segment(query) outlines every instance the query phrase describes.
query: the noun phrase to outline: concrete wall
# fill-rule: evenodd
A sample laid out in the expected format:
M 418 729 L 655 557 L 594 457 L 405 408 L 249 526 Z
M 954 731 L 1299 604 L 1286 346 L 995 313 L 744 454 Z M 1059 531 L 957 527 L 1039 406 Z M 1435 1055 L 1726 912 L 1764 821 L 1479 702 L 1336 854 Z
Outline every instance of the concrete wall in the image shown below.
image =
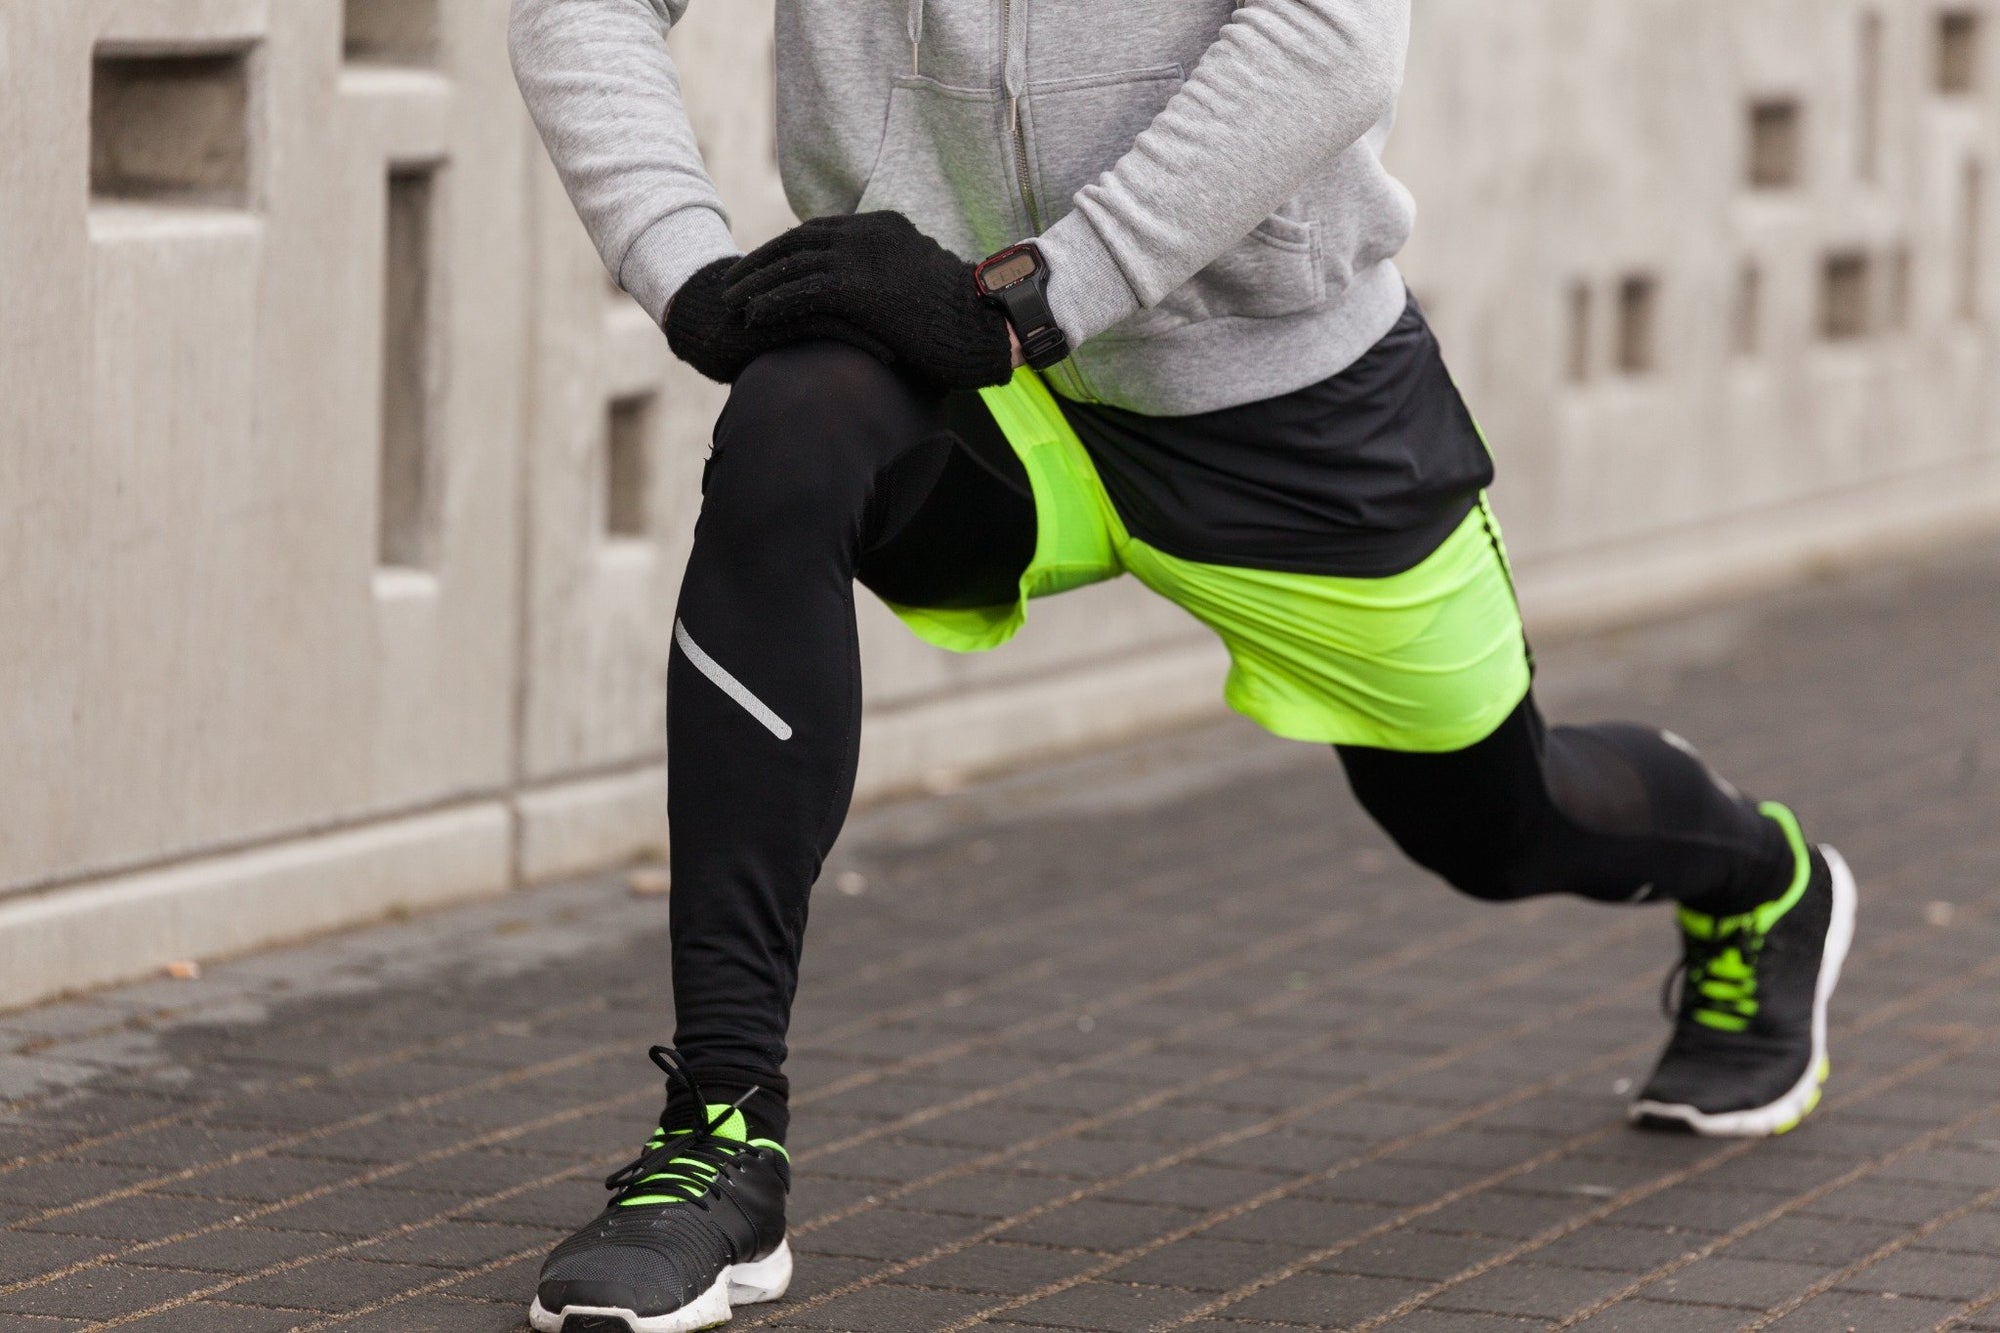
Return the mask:
M 672 603 L 717 389 L 673 362 L 642 314 L 611 288 L 519 110 L 505 62 L 502 0 L 0 0 L 0 829 L 0 1005 L 368 916 L 614 863 L 663 838 L 662 690 Z M 2000 501 L 2000 433 L 1993 422 L 1995 139 L 2000 44 L 1981 5 L 1784 0 L 1721 7 L 1684 0 L 1423 0 L 1396 162 L 1423 206 L 1407 269 L 1503 462 L 1501 500 L 1531 608 L 1553 618 L 1617 613 L 1993 514 Z M 1008 653 L 962 660 L 919 647 L 873 605 L 863 611 L 870 700 L 864 795 L 1214 708 L 1220 655 L 1179 613 L 1126 584 L 1048 602 Z M 676 38 L 700 135 L 747 246 L 789 223 L 771 168 L 768 4 L 699 4 Z

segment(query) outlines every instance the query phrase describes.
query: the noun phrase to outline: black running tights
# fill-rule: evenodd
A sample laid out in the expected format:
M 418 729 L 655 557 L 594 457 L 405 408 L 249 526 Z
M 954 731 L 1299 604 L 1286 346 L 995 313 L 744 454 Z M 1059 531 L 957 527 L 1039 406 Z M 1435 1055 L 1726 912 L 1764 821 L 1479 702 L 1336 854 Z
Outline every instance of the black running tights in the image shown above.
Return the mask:
M 740 378 L 716 427 L 699 520 L 677 612 L 668 687 L 675 1041 L 711 1097 L 760 1089 L 747 1106 L 775 1134 L 785 1132 L 785 1043 L 813 883 L 846 815 L 857 763 L 862 695 L 852 587 L 858 580 L 888 601 L 945 608 L 1009 603 L 1033 549 L 1036 519 L 1025 475 L 974 394 L 938 399 L 914 388 L 869 356 L 834 343 L 805 343 L 759 358 Z M 1792 869 L 1783 834 L 1671 737 L 1634 725 L 1547 729 L 1529 698 L 1487 740 L 1450 755 L 1339 748 L 1357 798 L 1410 856 L 1466 893 L 1489 900 L 1562 892 L 1611 902 L 1667 898 L 1728 912 L 1776 896 Z

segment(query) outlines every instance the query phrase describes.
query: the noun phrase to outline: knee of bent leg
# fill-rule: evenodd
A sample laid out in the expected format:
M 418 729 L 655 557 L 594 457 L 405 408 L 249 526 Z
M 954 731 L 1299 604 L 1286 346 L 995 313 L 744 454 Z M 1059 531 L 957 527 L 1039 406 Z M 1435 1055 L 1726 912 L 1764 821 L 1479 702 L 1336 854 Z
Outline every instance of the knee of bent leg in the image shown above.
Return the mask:
M 704 477 L 704 511 L 775 527 L 817 526 L 865 503 L 875 470 L 903 444 L 903 437 L 922 430 L 922 409 L 908 385 L 872 356 L 837 342 L 809 342 L 780 349 L 755 359 L 738 379 L 716 427 L 713 450 Z
M 1442 815 L 1383 823 L 1386 830 L 1406 855 L 1465 895 L 1487 902 L 1511 902 L 1548 892 L 1546 870 L 1540 863 L 1532 840 L 1480 828 Z

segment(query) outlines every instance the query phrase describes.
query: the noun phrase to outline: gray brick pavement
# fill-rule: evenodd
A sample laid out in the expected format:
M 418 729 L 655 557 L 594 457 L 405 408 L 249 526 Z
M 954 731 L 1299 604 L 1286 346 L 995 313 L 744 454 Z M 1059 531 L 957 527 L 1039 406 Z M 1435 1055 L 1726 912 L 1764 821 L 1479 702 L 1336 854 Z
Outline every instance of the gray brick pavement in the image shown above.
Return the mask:
M 1664 915 L 1548 902 L 1497 910 L 1463 902 L 1401 864 L 1350 806 L 1330 757 L 1225 723 L 861 814 L 829 870 L 853 890 L 819 896 L 795 1043 L 798 1279 L 787 1302 L 742 1312 L 738 1326 L 821 1330 L 1174 1329 L 1610 1330 L 2000 1328 L 2000 727 L 2000 542 L 1645 627 L 1540 645 L 1552 712 L 1669 722 L 1752 790 L 1786 794 L 1861 870 L 1866 918 L 1836 1019 L 1835 1076 L 1823 1113 L 1787 1139 L 1743 1146 L 1639 1134 L 1621 1125 L 1622 1098 L 1663 1035 L 1652 994 L 1673 946 Z M 598 1177 L 629 1155 L 658 1106 L 644 1045 L 667 1034 L 663 905 L 605 877 L 216 965 L 200 981 L 157 981 L 0 1016 L 0 1327 L 11 1329 L 516 1331 L 540 1252 L 595 1207 Z

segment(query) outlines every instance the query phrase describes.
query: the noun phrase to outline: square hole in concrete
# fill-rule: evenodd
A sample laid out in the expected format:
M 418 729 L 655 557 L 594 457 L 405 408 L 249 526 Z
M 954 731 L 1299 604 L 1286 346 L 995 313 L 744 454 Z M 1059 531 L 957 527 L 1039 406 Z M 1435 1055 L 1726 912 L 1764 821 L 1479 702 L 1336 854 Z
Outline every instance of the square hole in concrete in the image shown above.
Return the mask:
M 94 59 L 91 106 L 91 185 L 96 199 L 164 201 L 223 207 L 247 207 L 250 194 L 250 61 L 245 51 L 180 55 L 127 55 L 101 50 Z
M 1630 375 L 1647 373 L 1657 368 L 1658 356 L 1657 331 L 1659 283 L 1652 275 L 1632 274 L 1621 280 L 1618 293 L 1616 363 L 1622 373 Z
M 1753 262 L 1746 262 L 1739 271 L 1733 318 L 1732 350 L 1738 357 L 1748 357 L 1757 353 L 1761 346 L 1763 293 L 1761 269 Z
M 433 386 L 437 372 L 432 298 L 437 168 L 428 166 L 395 169 L 387 181 L 380 419 L 381 447 L 378 560 L 384 566 L 421 569 L 431 566 L 433 553 Z
M 1774 98 L 1752 102 L 1749 113 L 1749 152 L 1748 173 L 1751 186 L 1758 189 L 1778 189 L 1796 186 L 1802 175 L 1802 111 L 1798 100 L 1790 98 Z
M 440 35 L 440 0 L 345 0 L 345 56 L 352 61 L 427 66 L 437 60 Z
M 655 417 L 655 398 L 650 394 L 615 400 L 610 406 L 608 416 L 605 478 L 606 490 L 605 520 L 608 537 L 640 539 L 650 536 L 652 464 L 652 440 Z
M 1586 383 L 1592 374 L 1593 304 L 1591 287 L 1588 282 L 1578 280 L 1571 285 L 1568 295 L 1568 321 L 1567 378 L 1573 383 Z
M 1973 9 L 1961 8 L 1943 11 L 1938 19 L 1937 84 L 1939 92 L 1948 95 L 1964 95 L 1977 92 L 1979 84 L 1979 69 L 1983 44 L 1981 15 Z
M 1823 337 L 1833 341 L 1858 339 L 1867 335 L 1871 325 L 1871 265 L 1868 255 L 1858 251 L 1828 254 L 1823 265 L 1821 291 L 1821 323 Z

